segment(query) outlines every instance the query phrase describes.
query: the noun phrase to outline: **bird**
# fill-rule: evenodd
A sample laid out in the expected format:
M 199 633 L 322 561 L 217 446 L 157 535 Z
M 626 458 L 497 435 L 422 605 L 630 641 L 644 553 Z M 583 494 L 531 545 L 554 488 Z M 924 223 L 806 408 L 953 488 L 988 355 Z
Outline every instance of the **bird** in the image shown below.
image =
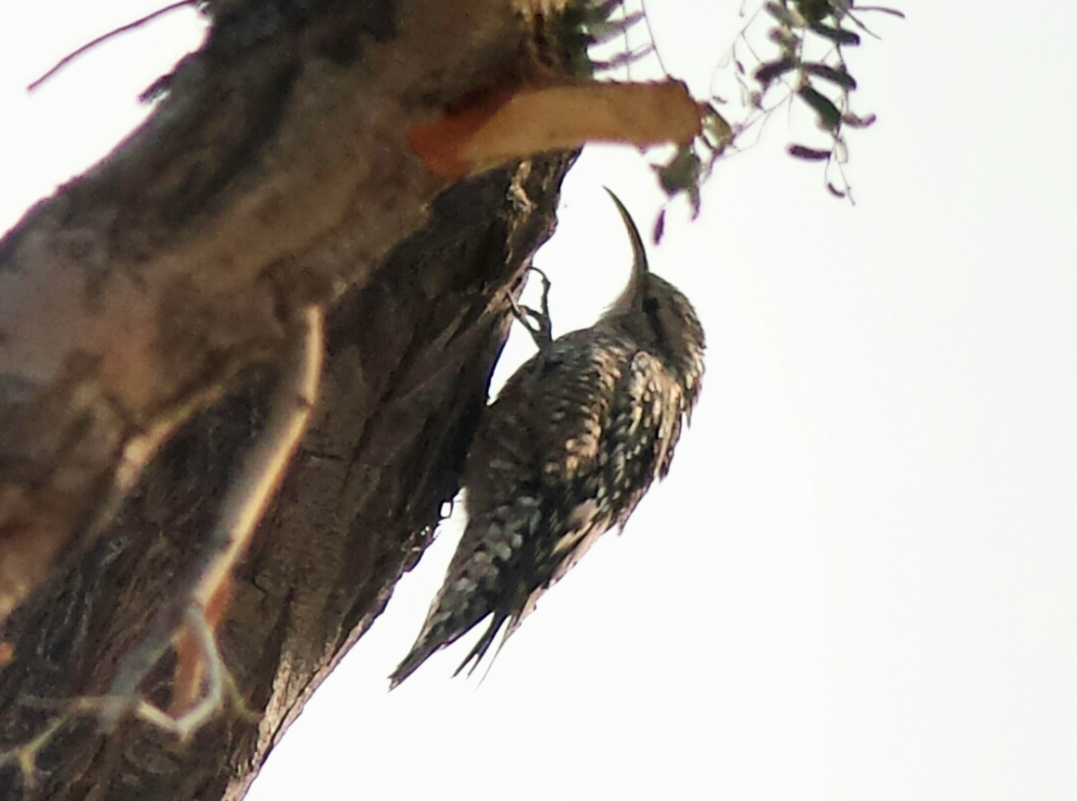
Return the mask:
M 615 194 L 607 189 L 626 227 L 633 249 L 633 268 L 626 288 L 593 326 L 551 339 L 544 297 L 545 321 L 532 331 L 540 350 L 510 377 L 493 403 L 487 406 L 467 456 L 462 481 L 468 523 L 414 646 L 390 676 L 391 690 L 411 675 L 424 661 L 490 617 L 489 625 L 453 675 L 457 675 L 470 663 L 473 672 L 504 626 L 500 648 L 534 609 L 539 598 L 580 560 L 593 543 L 611 528 L 622 529 L 653 482 L 666 476 L 684 423 L 688 422 L 703 385 L 705 338 L 702 325 L 689 299 L 670 283 L 650 272 L 643 242 L 628 210 Z

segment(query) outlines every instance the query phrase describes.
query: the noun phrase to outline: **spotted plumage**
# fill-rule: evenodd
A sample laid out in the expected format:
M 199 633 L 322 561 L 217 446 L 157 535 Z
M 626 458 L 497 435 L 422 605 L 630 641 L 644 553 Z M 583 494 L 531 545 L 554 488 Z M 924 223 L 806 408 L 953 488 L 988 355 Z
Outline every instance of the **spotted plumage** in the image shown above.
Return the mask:
M 472 661 L 477 665 L 507 622 L 503 643 L 534 608 L 539 597 L 570 570 L 601 535 L 615 526 L 623 527 L 654 479 L 666 476 L 682 426 L 698 398 L 703 371 L 704 332 L 690 302 L 674 286 L 649 272 L 642 240 L 625 207 L 611 193 L 633 242 L 634 264 L 629 286 L 592 328 L 574 331 L 546 344 L 510 378 L 485 415 L 468 456 L 464 477 L 468 524 L 416 644 L 390 678 L 395 687 L 432 655 L 490 616 L 489 627 L 456 672 Z

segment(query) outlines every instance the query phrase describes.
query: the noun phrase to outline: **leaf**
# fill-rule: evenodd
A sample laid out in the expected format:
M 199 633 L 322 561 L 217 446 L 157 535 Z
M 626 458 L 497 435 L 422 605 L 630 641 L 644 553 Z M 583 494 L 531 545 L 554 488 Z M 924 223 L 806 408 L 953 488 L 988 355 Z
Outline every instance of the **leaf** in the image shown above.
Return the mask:
M 801 160 L 812 161 L 822 161 L 829 160 L 831 153 L 829 150 L 822 150 L 810 148 L 799 144 L 793 144 L 788 146 L 787 151 L 790 155 Z
M 703 141 L 717 156 L 733 143 L 736 133 L 726 119 L 709 103 L 703 116 Z
M 664 206 L 660 211 L 654 226 L 652 236 L 652 241 L 655 246 L 660 245 L 664 233 L 666 210 Z
M 828 130 L 835 131 L 841 126 L 842 114 L 832 101 L 809 85 L 805 85 L 798 90 L 798 94 L 816 113 L 822 126 Z
M 804 21 L 797 15 L 782 5 L 776 2 L 767 2 L 764 7 L 770 15 L 783 24 L 789 27 L 803 27 Z
M 851 46 L 860 44 L 860 36 L 854 32 L 839 28 L 832 27 L 816 23 L 810 26 L 811 30 L 817 34 L 834 42 L 840 45 L 849 45 Z
M 645 15 L 641 12 L 636 12 L 615 20 L 605 19 L 586 25 L 586 33 L 594 44 L 603 44 L 614 39 L 625 35 L 628 30 L 639 22 L 645 19 Z
M 906 15 L 902 11 L 888 7 L 872 6 L 856 6 L 857 11 L 879 12 L 894 16 L 902 19 L 906 19 Z
M 851 128 L 868 128 L 876 122 L 877 117 L 874 113 L 866 115 L 865 117 L 860 117 L 850 112 L 846 112 L 842 117 L 842 122 Z
M 781 76 L 791 71 L 797 67 L 797 62 L 795 58 L 788 56 L 777 61 L 769 62 L 763 64 L 755 71 L 755 78 L 766 88 L 770 83 Z
M 672 198 L 683 192 L 689 194 L 689 200 L 693 210 L 693 219 L 698 216 L 701 201 L 699 188 L 702 164 L 694 149 L 689 144 L 678 149 L 674 156 L 668 164 L 656 167 L 660 184 L 668 196 Z
M 797 37 L 788 28 L 782 27 L 773 27 L 768 33 L 768 39 L 773 42 L 781 46 L 783 50 L 790 49 L 797 43 Z
M 819 63 L 805 63 L 802 68 L 810 74 L 814 75 L 834 83 L 849 91 L 855 90 L 857 86 L 856 80 L 847 72 L 841 69 L 837 69 L 825 64 Z
M 803 17 L 811 23 L 818 22 L 836 12 L 829 0 L 796 0 L 797 9 Z

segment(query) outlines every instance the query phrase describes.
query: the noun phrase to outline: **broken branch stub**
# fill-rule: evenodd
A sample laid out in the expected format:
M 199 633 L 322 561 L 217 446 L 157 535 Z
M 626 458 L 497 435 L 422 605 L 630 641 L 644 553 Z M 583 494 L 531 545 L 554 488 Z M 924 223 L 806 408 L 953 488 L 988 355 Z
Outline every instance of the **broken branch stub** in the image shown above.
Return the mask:
M 433 121 L 412 128 L 407 136 L 411 147 L 435 174 L 454 180 L 503 163 L 548 151 L 575 149 L 589 142 L 616 142 L 643 147 L 667 143 L 686 145 L 702 133 L 703 110 L 680 81 L 647 83 L 584 82 L 541 88 L 504 89 L 481 93 L 459 107 L 446 111 Z

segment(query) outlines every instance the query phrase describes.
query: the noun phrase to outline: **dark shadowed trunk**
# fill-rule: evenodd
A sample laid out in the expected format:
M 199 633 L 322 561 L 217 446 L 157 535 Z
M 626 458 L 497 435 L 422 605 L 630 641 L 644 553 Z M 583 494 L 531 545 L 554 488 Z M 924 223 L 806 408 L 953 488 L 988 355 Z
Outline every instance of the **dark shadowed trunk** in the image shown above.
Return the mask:
M 0 244 L 0 545 L 0 579 L 13 611 L 4 623 L 0 699 L 0 799 L 238 799 L 309 696 L 382 609 L 396 581 L 418 558 L 447 501 L 455 495 L 463 459 L 509 326 L 507 292 L 518 292 L 531 256 L 552 231 L 559 185 L 573 157 L 553 155 L 502 168 L 446 189 L 407 148 L 406 131 L 446 103 L 515 69 L 524 32 L 501 0 L 323 0 L 316 2 L 220 0 L 207 46 L 181 63 L 155 116 L 103 163 L 32 210 Z M 33 740 L 61 716 L 65 699 L 107 693 L 118 662 L 144 639 L 163 599 L 174 597 L 213 526 L 224 489 L 263 423 L 294 311 L 311 302 L 328 306 L 325 366 L 313 423 L 237 576 L 218 640 L 241 695 L 260 720 L 230 706 L 187 742 L 129 719 L 106 737 L 93 715 L 71 716 L 35 751 Z M 165 656 L 142 686 L 149 699 L 167 708 L 175 657 Z M 126 500 L 110 482 L 115 473 L 130 476 Z

